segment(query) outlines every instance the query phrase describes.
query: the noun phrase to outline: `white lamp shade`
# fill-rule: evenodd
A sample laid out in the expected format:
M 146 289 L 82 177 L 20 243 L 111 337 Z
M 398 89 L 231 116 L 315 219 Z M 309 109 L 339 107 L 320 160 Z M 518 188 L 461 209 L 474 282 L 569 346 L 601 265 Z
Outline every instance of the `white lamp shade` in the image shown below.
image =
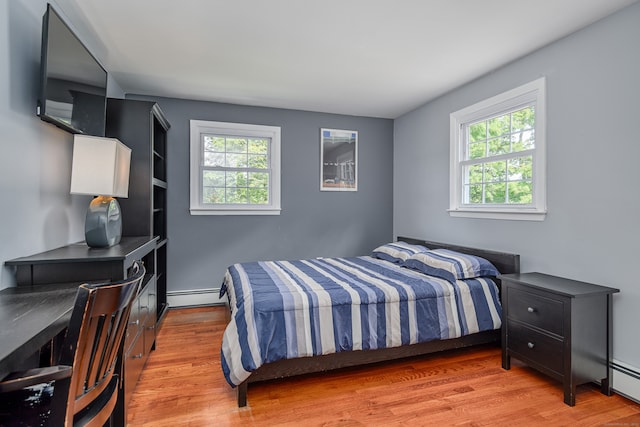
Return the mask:
M 91 136 L 76 134 L 74 138 L 71 183 L 71 194 L 97 195 L 119 197 L 128 197 L 129 178 L 131 150 L 117 139 Z

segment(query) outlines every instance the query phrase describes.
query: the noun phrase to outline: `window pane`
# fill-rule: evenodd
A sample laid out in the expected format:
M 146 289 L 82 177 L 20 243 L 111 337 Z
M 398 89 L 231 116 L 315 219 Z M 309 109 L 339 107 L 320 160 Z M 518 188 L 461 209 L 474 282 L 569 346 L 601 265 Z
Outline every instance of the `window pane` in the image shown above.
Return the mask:
M 516 111 L 512 113 L 512 132 L 519 132 L 523 130 L 529 130 L 534 128 L 535 118 L 535 112 L 533 106 L 529 106 L 529 107 Z
M 268 165 L 267 155 L 259 155 L 249 154 L 248 159 L 248 167 L 250 168 L 267 169 Z
M 532 182 L 508 182 L 509 198 L 509 204 L 528 204 L 532 203 Z
M 248 151 L 249 153 L 258 154 L 262 154 L 266 155 L 268 152 L 268 144 L 269 140 L 267 139 L 249 139 L 249 146 Z
M 476 184 L 472 185 L 466 186 L 466 199 L 465 203 L 474 204 L 482 204 L 483 200 L 483 184 Z
M 224 153 L 205 152 L 204 155 L 204 166 L 218 167 L 223 166 L 224 166 L 224 161 L 225 157 Z
M 243 138 L 226 138 L 226 152 L 243 153 L 247 153 L 247 139 Z
M 232 168 L 246 168 L 248 163 L 246 154 L 235 154 L 231 153 L 226 155 L 226 162 L 225 166 Z
M 268 199 L 268 190 L 265 188 L 250 188 L 246 191 L 248 191 L 248 195 L 249 203 L 256 204 L 268 204 L 269 200 Z
M 527 156 L 508 160 L 508 178 L 510 181 L 525 180 L 532 180 L 532 171 L 533 165 L 532 160 L 532 156 Z
M 485 187 L 485 203 L 493 204 L 498 203 L 506 203 L 506 183 L 497 183 L 495 184 L 487 184 Z
M 259 187 L 266 188 L 268 187 L 268 183 L 269 175 L 266 173 L 249 173 L 248 176 L 248 186 L 251 187 Z
M 488 133 L 490 137 L 495 137 L 504 135 L 510 133 L 510 115 L 509 114 L 501 116 L 492 119 L 488 121 L 488 127 L 489 131 Z
M 469 141 L 472 142 L 482 141 L 486 140 L 486 122 L 485 121 L 478 123 L 474 124 L 469 127 Z
M 247 172 L 226 172 L 226 187 L 245 187 L 247 184 Z
M 216 187 L 203 187 L 203 204 L 221 204 L 225 203 L 225 189 Z
M 203 186 L 208 187 L 224 187 L 225 183 L 225 173 L 221 171 L 204 171 L 203 176 Z
M 501 161 L 497 162 L 485 163 L 485 182 L 502 182 L 506 181 L 506 166 L 507 166 L 505 161 Z
M 477 165 L 472 165 L 467 168 L 466 177 L 466 183 L 478 183 L 483 181 L 483 164 L 475 164 Z
M 245 187 L 248 185 L 248 181 L 247 174 L 246 172 L 235 172 L 235 177 L 236 185 L 239 187 Z
M 225 152 L 225 139 L 222 137 L 210 135 L 204 135 L 204 150 L 206 151 Z
M 516 152 L 535 148 L 535 139 L 533 130 L 525 130 L 512 134 L 511 139 L 513 148 L 513 152 Z
M 476 159 L 486 157 L 486 142 L 482 142 L 469 144 L 469 159 Z
M 506 137 L 501 137 L 489 140 L 488 143 L 489 151 L 488 156 L 510 153 L 510 139 L 507 135 Z
M 226 192 L 226 199 L 228 204 L 247 204 L 247 188 L 231 188 L 227 187 Z

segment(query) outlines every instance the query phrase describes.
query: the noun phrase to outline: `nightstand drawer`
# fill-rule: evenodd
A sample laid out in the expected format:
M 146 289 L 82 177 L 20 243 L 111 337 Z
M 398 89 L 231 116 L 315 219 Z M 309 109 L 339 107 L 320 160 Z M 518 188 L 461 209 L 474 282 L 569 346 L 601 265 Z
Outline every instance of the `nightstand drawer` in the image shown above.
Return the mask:
M 536 331 L 516 322 L 509 322 L 507 331 L 509 347 L 510 351 L 514 352 L 531 361 L 543 366 L 559 375 L 563 375 L 563 341 Z
M 508 293 L 508 314 L 509 318 L 528 324 L 561 336 L 565 336 L 563 329 L 564 309 L 564 305 L 562 301 L 555 299 L 548 298 L 535 294 L 517 289 L 511 288 Z

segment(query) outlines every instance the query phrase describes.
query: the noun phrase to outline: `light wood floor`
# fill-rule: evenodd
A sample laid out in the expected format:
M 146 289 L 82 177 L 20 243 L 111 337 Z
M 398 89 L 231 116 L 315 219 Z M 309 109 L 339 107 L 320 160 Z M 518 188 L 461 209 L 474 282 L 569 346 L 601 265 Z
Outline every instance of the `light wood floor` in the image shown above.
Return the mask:
M 248 407 L 241 409 L 236 407 L 235 392 L 225 382 L 220 366 L 220 345 L 225 322 L 224 307 L 170 310 L 158 335 L 156 349 L 151 355 L 143 372 L 128 409 L 129 426 L 280 426 L 492 426 L 640 426 L 640 405 L 618 395 L 610 397 L 602 395 L 596 385 L 579 386 L 575 408 L 564 405 L 561 384 L 537 373 L 514 360 L 510 372 L 500 368 L 500 348 L 484 347 L 389 363 L 249 386 Z

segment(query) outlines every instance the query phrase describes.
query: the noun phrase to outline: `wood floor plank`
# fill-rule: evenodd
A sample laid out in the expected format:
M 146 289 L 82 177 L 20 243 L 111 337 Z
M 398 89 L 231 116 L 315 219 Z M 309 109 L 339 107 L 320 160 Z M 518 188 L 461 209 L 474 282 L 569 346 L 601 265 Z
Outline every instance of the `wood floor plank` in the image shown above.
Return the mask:
M 595 384 L 578 386 L 575 408 L 564 405 L 562 385 L 513 359 L 511 371 L 501 369 L 500 348 L 486 346 L 380 364 L 249 385 L 249 407 L 237 408 L 235 391 L 225 382 L 220 365 L 220 345 L 225 324 L 225 314 L 223 306 L 169 310 L 157 338 L 156 349 L 151 355 L 134 392 L 128 410 L 128 425 L 132 427 L 221 426 L 429 426 L 433 425 L 452 426 L 640 426 L 640 405 L 619 395 L 603 396 Z

